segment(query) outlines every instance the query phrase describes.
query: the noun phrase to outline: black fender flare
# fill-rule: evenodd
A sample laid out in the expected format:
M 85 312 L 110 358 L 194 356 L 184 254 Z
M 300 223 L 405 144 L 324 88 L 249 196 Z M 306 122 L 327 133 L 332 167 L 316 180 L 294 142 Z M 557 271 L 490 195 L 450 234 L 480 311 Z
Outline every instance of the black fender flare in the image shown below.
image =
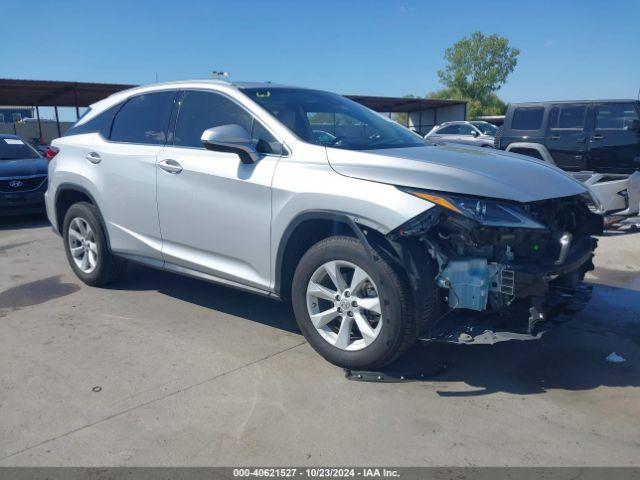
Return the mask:
M 57 213 L 58 202 L 61 194 L 67 191 L 75 191 L 87 196 L 98 211 L 98 217 L 102 228 L 104 232 L 108 249 L 111 250 L 109 234 L 98 203 L 95 198 L 85 187 L 69 182 L 63 182 L 57 187 L 54 202 L 54 207 L 56 211 L 56 222 L 61 226 L 64 219 L 57 218 Z M 55 227 L 58 234 L 62 236 L 64 232 L 61 232 L 57 225 Z
M 326 220 L 333 221 L 347 225 L 354 234 L 363 244 L 370 258 L 375 259 L 374 249 L 355 220 L 359 216 L 345 212 L 326 210 L 308 210 L 299 214 L 288 224 L 283 233 L 278 246 L 275 265 L 275 275 L 274 289 L 276 294 L 280 297 L 282 290 L 282 278 L 284 263 L 284 255 L 286 248 L 293 233 L 302 223 L 312 220 Z

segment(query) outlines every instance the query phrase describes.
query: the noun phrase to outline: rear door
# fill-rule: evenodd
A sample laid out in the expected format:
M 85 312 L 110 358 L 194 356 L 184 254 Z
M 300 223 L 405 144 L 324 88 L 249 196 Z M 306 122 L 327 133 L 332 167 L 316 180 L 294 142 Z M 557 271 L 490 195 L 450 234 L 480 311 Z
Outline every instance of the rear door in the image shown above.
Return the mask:
M 558 167 L 568 171 L 581 171 L 586 169 L 587 163 L 587 138 L 588 134 L 587 125 L 589 104 L 558 104 L 552 105 L 549 115 L 545 144 Z
M 161 241 L 156 198 L 156 160 L 167 139 L 169 121 L 177 91 L 165 91 L 148 93 L 131 97 L 116 113 L 107 139 L 103 134 L 97 135 L 86 157 L 86 165 L 82 175 L 90 178 L 100 196 L 100 205 L 109 235 L 111 247 L 116 252 L 162 260 Z
M 634 122 L 637 126 L 640 117 L 637 103 L 631 102 L 617 102 L 613 103 L 601 103 L 594 106 L 594 129 L 589 141 L 592 170 L 603 173 L 631 174 L 640 168 L 640 132 L 633 128 Z

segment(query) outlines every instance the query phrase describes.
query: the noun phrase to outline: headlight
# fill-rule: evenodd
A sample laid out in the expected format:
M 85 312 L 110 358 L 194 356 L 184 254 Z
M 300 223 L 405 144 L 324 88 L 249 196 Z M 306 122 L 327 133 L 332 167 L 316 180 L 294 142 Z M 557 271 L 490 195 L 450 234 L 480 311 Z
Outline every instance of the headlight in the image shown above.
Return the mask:
M 403 188 L 402 190 L 417 197 L 427 200 L 455 213 L 476 221 L 484 226 L 513 228 L 546 229 L 546 227 L 528 216 L 527 212 L 520 206 L 504 202 L 479 198 L 468 197 L 452 194 L 436 192 L 429 192 Z

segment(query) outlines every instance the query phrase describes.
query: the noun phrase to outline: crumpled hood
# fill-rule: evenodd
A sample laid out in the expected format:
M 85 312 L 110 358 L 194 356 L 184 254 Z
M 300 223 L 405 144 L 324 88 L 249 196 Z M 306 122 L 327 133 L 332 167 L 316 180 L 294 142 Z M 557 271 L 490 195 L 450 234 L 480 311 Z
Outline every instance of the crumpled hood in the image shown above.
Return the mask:
M 366 180 L 422 189 L 510 200 L 523 203 L 580 194 L 587 191 L 586 187 L 555 166 L 524 156 L 486 148 L 447 144 L 443 145 L 364 151 L 353 151 L 327 147 L 328 160 L 334 170 L 343 175 Z
M 38 175 L 47 174 L 48 168 L 48 163 L 46 159 L 42 158 L 31 158 L 29 159 L 5 160 L 0 160 L 0 178 L 7 177 L 26 177 L 34 175 Z

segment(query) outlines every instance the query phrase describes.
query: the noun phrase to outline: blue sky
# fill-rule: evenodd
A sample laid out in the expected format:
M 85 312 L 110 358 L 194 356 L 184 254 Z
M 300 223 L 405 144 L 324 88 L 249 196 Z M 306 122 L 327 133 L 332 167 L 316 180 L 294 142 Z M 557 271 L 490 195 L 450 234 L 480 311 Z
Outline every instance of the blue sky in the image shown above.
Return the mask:
M 31 1 L 0 0 L 0 9 L 5 37 L 0 48 L 0 77 L 127 83 L 147 83 L 177 79 L 206 78 L 213 69 L 228 70 L 234 80 L 267 80 L 336 91 L 345 94 L 394 95 L 423 94 L 440 88 L 436 71 L 444 66 L 443 53 L 447 47 L 475 30 L 503 35 L 521 51 L 517 68 L 499 94 L 505 101 L 527 101 L 559 99 L 636 97 L 640 88 L 640 1 L 562 1 L 548 2 L 436 1 L 232 1 L 103 1 Z

